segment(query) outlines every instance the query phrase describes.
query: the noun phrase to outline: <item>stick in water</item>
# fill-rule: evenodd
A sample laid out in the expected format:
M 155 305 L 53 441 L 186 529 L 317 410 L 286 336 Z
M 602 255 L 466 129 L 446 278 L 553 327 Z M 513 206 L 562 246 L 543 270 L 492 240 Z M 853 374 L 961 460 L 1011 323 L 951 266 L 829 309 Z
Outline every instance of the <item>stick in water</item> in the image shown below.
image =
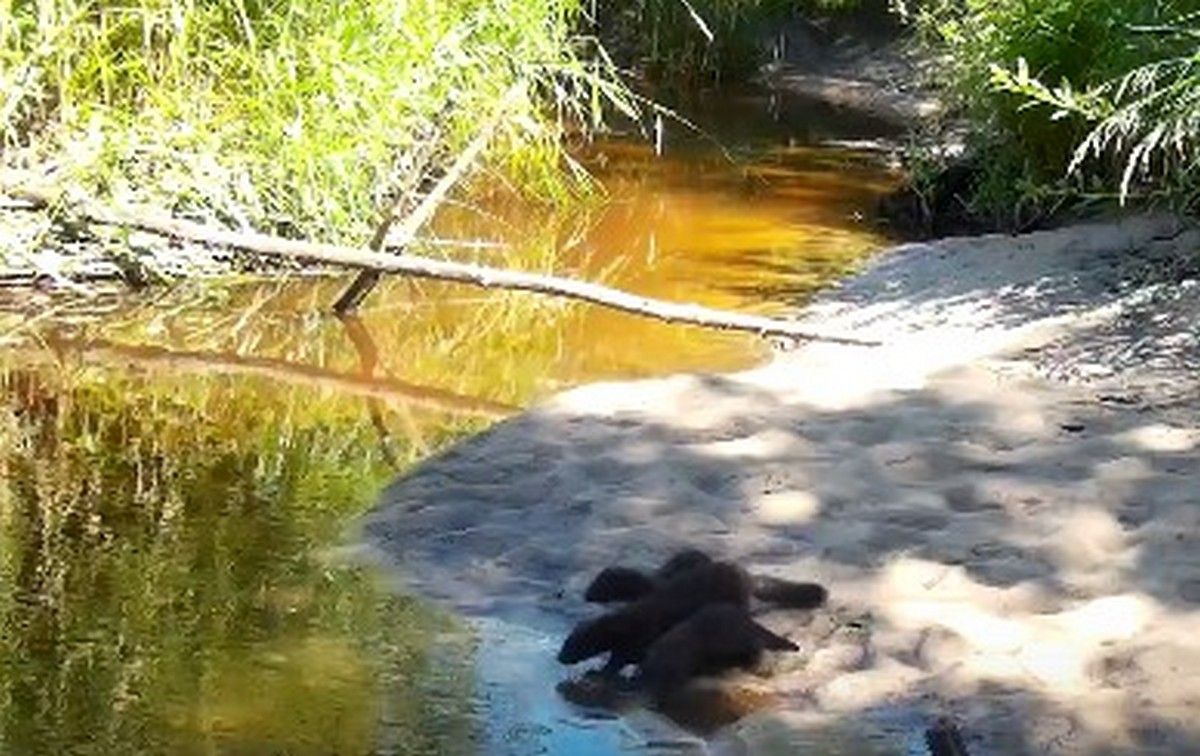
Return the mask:
M 664 301 L 581 280 L 493 267 L 434 259 L 413 255 L 398 255 L 333 244 L 289 239 L 256 232 L 234 231 L 176 218 L 150 209 L 135 210 L 112 208 L 86 201 L 73 205 L 76 213 L 94 223 L 133 228 L 187 241 L 235 249 L 264 256 L 344 266 L 352 268 L 469 284 L 485 288 L 498 288 L 526 291 L 583 301 L 662 321 L 805 340 L 866 347 L 880 346 L 879 342 L 844 336 L 812 332 L 797 322 L 716 309 L 696 304 Z M 54 198 L 27 191 L 9 191 L 10 196 L 50 205 Z

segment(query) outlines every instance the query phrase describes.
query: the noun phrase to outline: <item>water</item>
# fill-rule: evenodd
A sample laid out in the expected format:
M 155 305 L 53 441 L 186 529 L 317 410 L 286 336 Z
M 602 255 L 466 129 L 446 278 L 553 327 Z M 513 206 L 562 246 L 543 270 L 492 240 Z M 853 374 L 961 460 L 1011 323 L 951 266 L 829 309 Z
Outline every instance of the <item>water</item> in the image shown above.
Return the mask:
M 19 754 L 257 754 L 530 752 L 544 746 L 544 731 L 511 731 L 489 691 L 519 676 L 512 659 L 454 616 L 393 589 L 387 577 L 346 556 L 346 533 L 386 481 L 429 455 L 562 387 L 590 380 L 748 367 L 764 357 L 763 346 L 752 338 L 660 323 L 527 295 L 408 280 L 390 280 L 370 300 L 360 320 L 344 323 L 323 314 L 346 280 L 317 279 L 201 288 L 82 302 L 54 300 L 51 315 L 27 319 L 30 294 L 4 293 L 0 362 L 0 752 Z M 865 126 L 813 109 L 789 127 L 776 119 L 782 104 L 759 98 L 708 120 L 742 161 L 734 164 L 704 140 L 671 139 L 661 161 L 642 145 L 618 142 L 583 155 L 607 187 L 606 199 L 583 213 L 540 211 L 499 195 L 441 213 L 434 228 L 447 256 L 598 278 L 639 293 L 757 312 L 785 312 L 884 243 L 859 219 L 894 179 L 861 154 L 810 145 L 829 136 L 860 137 Z M 562 721 L 549 710 L 542 719 L 559 746 L 603 752 L 646 745 L 623 722 Z M 548 643 L 546 634 L 512 634 L 528 658 Z

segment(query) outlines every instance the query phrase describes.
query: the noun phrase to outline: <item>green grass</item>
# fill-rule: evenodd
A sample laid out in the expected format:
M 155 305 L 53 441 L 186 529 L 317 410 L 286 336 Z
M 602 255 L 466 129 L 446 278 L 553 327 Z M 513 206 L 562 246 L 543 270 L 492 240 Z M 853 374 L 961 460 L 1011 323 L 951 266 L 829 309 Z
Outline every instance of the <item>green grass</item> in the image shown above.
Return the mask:
M 1030 105 L 1049 109 L 1053 120 L 1071 117 L 1083 118 L 1092 128 L 1075 149 L 1067 171 L 1071 176 L 1098 173 L 1110 176 L 1120 169 L 1119 196 L 1125 203 L 1135 191 L 1151 197 L 1162 197 L 1186 210 L 1195 210 L 1200 200 L 1200 44 L 1195 52 L 1156 60 L 1138 66 L 1119 77 L 1080 93 L 1066 80 L 1054 88 L 1029 75 L 1028 64 L 1021 58 L 1014 71 L 1000 66 L 993 67 L 993 82 L 998 89 L 1024 97 Z M 1189 25 L 1161 27 L 1159 32 L 1200 39 L 1200 22 L 1194 17 Z
M 379 205 L 429 168 L 447 163 L 492 120 L 500 124 L 487 155 L 487 179 L 503 181 L 523 193 L 555 201 L 579 188 L 563 168 L 563 131 L 598 127 L 605 107 L 633 108 L 632 101 L 595 41 L 580 36 L 581 0 L 413 0 L 406 2 L 307 0 L 224 0 L 200 4 L 184 0 L 0 0 L 0 135 L 5 165 L 53 173 L 90 193 L 119 200 L 149 202 L 229 224 L 330 240 L 361 242 L 370 235 Z
M 935 0 L 922 5 L 916 15 L 918 31 L 941 59 L 942 80 L 972 122 L 970 149 L 981 171 L 970 199 L 974 211 L 1000 219 L 1024 203 L 1048 205 L 1074 201 L 1154 201 L 1195 210 L 1198 193 L 1196 150 L 1200 111 L 1200 3 L 1195 0 L 1049 0 L 1035 3 L 1022 0 Z

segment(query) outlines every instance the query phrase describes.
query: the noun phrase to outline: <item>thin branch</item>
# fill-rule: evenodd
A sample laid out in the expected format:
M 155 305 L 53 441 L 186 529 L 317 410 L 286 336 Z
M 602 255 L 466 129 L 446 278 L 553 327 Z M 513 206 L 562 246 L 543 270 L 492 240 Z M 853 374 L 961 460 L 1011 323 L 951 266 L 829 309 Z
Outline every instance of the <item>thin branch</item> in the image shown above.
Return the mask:
M 365 324 L 355 315 L 343 315 L 339 317 L 347 336 L 359 356 L 360 368 L 359 372 L 362 377 L 369 380 L 374 378 L 379 362 L 379 351 Z M 378 436 L 380 452 L 387 463 L 395 470 L 399 470 L 401 466 L 392 444 L 391 435 L 384 418 L 380 400 L 376 397 L 365 397 L 369 417 Z
M 879 342 L 850 337 L 812 332 L 797 322 L 715 309 L 696 304 L 662 301 L 582 280 L 428 258 L 412 255 L 395 255 L 334 244 L 287 239 L 261 233 L 227 230 L 176 218 L 150 209 L 130 210 L 106 207 L 93 202 L 83 202 L 73 206 L 76 212 L 91 222 L 133 228 L 188 241 L 236 249 L 270 257 L 322 263 L 437 280 L 457 282 L 483 287 L 526 291 L 583 301 L 655 319 L 713 328 L 857 346 L 879 346 Z M 9 192 L 16 196 L 50 203 L 51 197 L 26 190 Z
M 414 210 L 404 218 L 394 239 L 389 243 L 390 231 L 395 219 L 395 212 L 400 202 L 399 198 L 389 207 L 369 244 L 369 250 L 378 252 L 386 245 L 403 250 L 413 241 L 420 230 L 431 218 L 454 185 L 461 179 L 482 153 L 494 134 L 507 110 L 507 106 L 520 90 L 515 85 L 504 97 L 500 112 L 492 118 L 460 154 Z M 381 276 L 381 270 L 363 270 L 334 304 L 333 309 L 336 314 L 345 315 L 355 311 L 376 286 Z

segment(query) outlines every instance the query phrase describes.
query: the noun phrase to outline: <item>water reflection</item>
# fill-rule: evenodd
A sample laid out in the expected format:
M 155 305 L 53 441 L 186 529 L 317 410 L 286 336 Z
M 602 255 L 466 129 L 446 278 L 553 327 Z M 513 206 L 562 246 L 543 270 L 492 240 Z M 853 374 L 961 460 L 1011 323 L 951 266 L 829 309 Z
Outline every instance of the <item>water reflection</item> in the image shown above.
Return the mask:
M 748 337 L 669 325 L 565 302 L 439 283 L 389 280 L 370 298 L 360 320 L 340 321 L 324 313 L 346 280 L 314 279 L 174 290 L 103 302 L 100 317 L 95 303 L 60 302 L 55 316 L 26 322 L 26 302 L 10 294 L 0 306 L 5 345 L 0 360 L 0 753 L 466 753 L 496 742 L 489 729 L 488 671 L 511 667 L 511 657 L 473 656 L 476 638 L 426 604 L 392 593 L 374 572 L 328 556 L 391 476 L 561 386 L 588 380 L 745 367 L 762 358 L 762 345 Z M 782 311 L 855 265 L 882 240 L 856 219 L 892 181 L 888 174 L 853 152 L 773 146 L 748 142 L 749 162 L 732 164 L 712 148 L 681 149 L 658 161 L 645 146 L 615 145 L 586 156 L 606 184 L 606 201 L 567 216 L 492 196 L 480 207 L 454 206 L 438 217 L 433 234 L 456 243 L 431 250 L 463 259 L 597 278 L 640 293 L 743 310 Z M 593 731 L 575 739 L 605 749 Z
M 429 637 L 442 621 L 425 607 L 378 591 L 369 572 L 328 565 L 320 553 L 371 497 L 370 484 L 390 475 L 373 437 L 355 423 L 338 422 L 336 405 L 312 406 L 306 389 L 281 390 L 270 381 L 229 393 L 225 377 L 146 377 L 90 368 L 35 370 L 9 367 L 0 379 L 4 476 L 0 560 L 0 751 L 7 753 L 369 752 L 377 747 L 381 721 L 391 721 L 395 747 L 405 743 L 450 744 L 471 734 L 462 703 L 471 691 L 468 668 L 458 678 L 428 671 Z M 438 696 L 422 695 L 413 680 L 441 690 Z

